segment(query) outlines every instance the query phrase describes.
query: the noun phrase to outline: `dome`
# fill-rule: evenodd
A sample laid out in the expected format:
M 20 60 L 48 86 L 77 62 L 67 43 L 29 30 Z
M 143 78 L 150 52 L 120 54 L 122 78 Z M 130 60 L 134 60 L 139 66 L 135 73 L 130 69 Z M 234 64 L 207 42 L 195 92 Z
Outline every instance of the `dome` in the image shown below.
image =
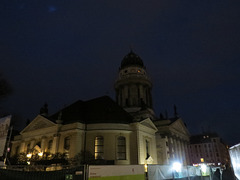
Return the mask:
M 123 59 L 121 63 L 121 68 L 127 67 L 130 66 L 137 66 L 144 67 L 144 65 L 142 59 L 136 54 L 132 51 L 126 55 Z

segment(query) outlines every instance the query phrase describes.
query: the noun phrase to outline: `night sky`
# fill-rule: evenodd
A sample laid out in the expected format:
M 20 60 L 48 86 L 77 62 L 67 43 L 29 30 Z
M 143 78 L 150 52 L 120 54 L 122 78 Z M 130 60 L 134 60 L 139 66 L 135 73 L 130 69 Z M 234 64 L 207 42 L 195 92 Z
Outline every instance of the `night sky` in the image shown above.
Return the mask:
M 17 115 L 21 120 L 15 124 L 17 128 L 23 128 L 27 119 L 33 120 L 38 114 L 41 107 L 47 102 L 49 106 L 49 113 L 52 114 L 61 108 L 78 100 L 87 100 L 106 95 L 115 99 L 115 94 L 113 86 L 118 74 L 119 67 L 124 56 L 130 52 L 130 48 L 142 58 L 153 83 L 153 95 L 154 109 L 157 116 L 167 110 L 169 116 L 173 115 L 173 107 L 176 103 L 178 113 L 186 124 L 191 134 L 201 133 L 203 131 L 217 132 L 226 143 L 235 144 L 240 142 L 240 9 L 240 0 L 120 0 L 116 1 L 111 0 L 1 0 L 0 9 L 0 71 L 12 86 L 14 90 L 12 94 L 0 102 L 1 111 Z

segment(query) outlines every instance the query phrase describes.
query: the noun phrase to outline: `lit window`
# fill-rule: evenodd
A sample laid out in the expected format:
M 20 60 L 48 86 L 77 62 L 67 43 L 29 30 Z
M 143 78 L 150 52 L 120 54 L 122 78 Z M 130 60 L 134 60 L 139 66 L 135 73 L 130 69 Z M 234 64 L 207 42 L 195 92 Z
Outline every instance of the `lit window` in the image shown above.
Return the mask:
M 70 137 L 66 137 L 64 140 L 64 148 L 65 150 L 69 150 L 70 148 Z
M 137 70 L 138 73 L 142 72 L 140 71 L 142 70 Z
M 104 147 L 104 140 L 102 136 L 97 136 L 95 139 L 95 159 L 103 159 L 104 149 L 103 151 Z
M 117 143 L 117 159 L 120 160 L 125 160 L 126 158 L 126 141 L 125 137 L 121 136 L 119 138 L 118 136 Z

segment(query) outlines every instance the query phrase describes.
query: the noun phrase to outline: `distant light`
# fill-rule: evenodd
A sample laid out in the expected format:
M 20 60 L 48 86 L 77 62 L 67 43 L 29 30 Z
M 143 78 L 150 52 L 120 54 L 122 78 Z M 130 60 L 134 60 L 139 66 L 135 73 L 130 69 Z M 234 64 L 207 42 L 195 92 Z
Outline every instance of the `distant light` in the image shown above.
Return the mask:
M 204 174 L 207 172 L 207 168 L 206 164 L 201 164 L 201 169 Z
M 32 156 L 32 154 L 30 153 L 26 155 L 28 157 L 26 158 L 31 158 Z
M 148 169 L 148 165 L 146 163 L 144 166 L 145 171 L 146 173 Z
M 177 172 L 181 172 L 181 170 L 182 164 L 178 162 L 174 162 L 172 168 Z
M 38 156 L 42 157 L 43 156 L 43 152 L 39 152 L 41 153 L 38 153 Z
M 27 164 L 30 165 L 30 163 L 31 162 L 27 161 Z
M 202 163 L 204 162 L 204 158 L 202 158 L 200 159 Z

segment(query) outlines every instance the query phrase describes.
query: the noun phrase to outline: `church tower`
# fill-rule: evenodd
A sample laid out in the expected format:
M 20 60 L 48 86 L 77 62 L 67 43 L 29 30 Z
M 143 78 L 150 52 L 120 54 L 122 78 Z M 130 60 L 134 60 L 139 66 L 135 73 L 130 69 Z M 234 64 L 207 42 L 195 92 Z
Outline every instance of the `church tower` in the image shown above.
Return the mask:
M 132 51 L 129 52 L 123 59 L 120 66 L 119 71 L 118 78 L 114 85 L 116 93 L 116 100 L 119 105 L 134 116 L 136 121 L 138 121 L 147 118 L 155 119 L 154 113 L 152 109 L 152 96 L 151 92 L 152 88 L 152 84 L 148 75 L 146 69 L 142 60 L 139 56 Z

